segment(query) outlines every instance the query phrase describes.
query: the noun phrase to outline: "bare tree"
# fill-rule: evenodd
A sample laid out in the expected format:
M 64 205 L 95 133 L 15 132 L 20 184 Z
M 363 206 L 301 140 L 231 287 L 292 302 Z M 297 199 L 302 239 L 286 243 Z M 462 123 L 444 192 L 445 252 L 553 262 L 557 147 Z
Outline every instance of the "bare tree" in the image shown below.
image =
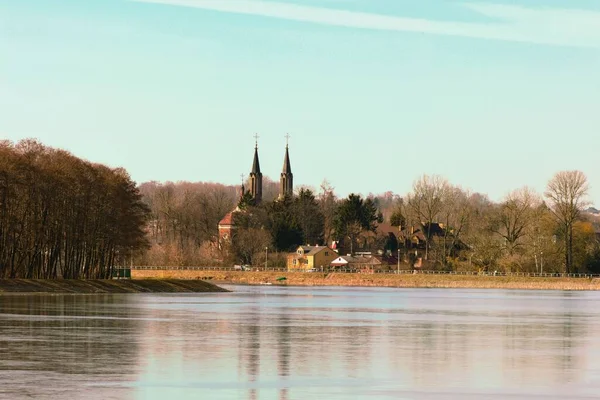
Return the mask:
M 427 261 L 429 251 L 431 236 L 431 227 L 432 223 L 436 222 L 443 208 L 443 200 L 449 185 L 445 178 L 435 175 L 432 176 L 424 175 L 413 183 L 413 192 L 408 195 L 408 205 L 420 220 L 420 222 L 426 226 L 426 232 L 427 236 L 425 254 L 425 258 Z
M 318 203 L 324 219 L 323 222 L 324 227 L 323 230 L 323 238 L 326 245 L 330 245 L 333 237 L 335 228 L 334 224 L 335 220 L 335 215 L 337 210 L 338 204 L 336 197 L 334 193 L 334 188 L 327 180 L 323 180 L 320 186 L 320 191 L 318 197 Z
M 256 256 L 262 254 L 266 248 L 272 247 L 271 237 L 268 231 L 263 229 L 251 228 L 244 228 L 236 230 L 235 234 L 235 240 L 232 241 L 235 253 L 242 263 L 252 265 L 256 264 Z
M 589 203 L 587 200 L 588 188 L 587 177 L 580 171 L 561 171 L 556 174 L 548 183 L 545 195 L 550 203 L 550 208 L 560 226 L 562 232 L 564 236 L 565 250 L 565 273 L 571 273 L 573 266 L 573 226 L 579 217 L 582 211 Z
M 523 240 L 529 232 L 542 201 L 540 197 L 534 191 L 527 187 L 523 187 L 508 194 L 505 199 L 498 208 L 496 214 L 492 219 L 492 223 L 491 227 L 492 231 L 502 237 L 505 242 L 505 249 L 511 257 L 517 249 L 523 246 Z
M 472 194 L 459 188 L 448 184 L 443 194 L 442 209 L 440 213 L 440 222 L 444 222 L 444 228 L 442 262 L 446 266 L 447 257 L 456 256 L 457 250 L 461 241 L 461 237 L 468 228 L 469 224 L 474 212 L 474 208 L 470 198 Z
M 141 261 L 148 265 L 198 265 L 208 262 L 213 262 L 211 247 L 211 243 L 215 244 L 218 233 L 218 222 L 224 215 L 234 207 L 236 198 L 239 194 L 237 188 L 209 182 L 188 182 L 166 183 L 148 182 L 140 185 L 140 189 L 144 200 L 151 210 L 151 220 L 149 226 L 149 230 L 152 247 L 143 257 Z

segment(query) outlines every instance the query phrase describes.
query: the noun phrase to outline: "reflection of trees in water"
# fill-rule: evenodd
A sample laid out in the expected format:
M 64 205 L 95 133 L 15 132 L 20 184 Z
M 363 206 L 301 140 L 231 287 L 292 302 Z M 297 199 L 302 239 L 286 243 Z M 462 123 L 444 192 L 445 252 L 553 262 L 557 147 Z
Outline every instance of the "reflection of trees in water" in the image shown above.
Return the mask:
M 248 340 L 245 350 L 247 351 L 246 364 L 246 372 L 250 382 L 256 382 L 256 381 L 260 374 L 260 350 L 261 346 L 260 333 L 260 323 L 258 322 L 248 326 L 248 330 L 246 335 L 244 335 Z M 255 400 L 258 398 L 258 390 L 253 387 L 250 390 L 248 399 Z M 258 315 L 257 318 L 261 318 Z
M 303 380 L 385 379 L 399 386 L 417 387 L 470 386 L 498 387 L 572 382 L 583 378 L 577 375 L 587 361 L 585 347 L 592 334 L 586 311 L 578 294 L 558 292 L 548 298 L 532 296 L 533 303 L 528 305 L 529 297 L 490 302 L 489 308 L 458 301 L 450 307 L 424 304 L 422 309 L 410 304 L 392 309 L 372 309 L 367 316 L 363 308 L 306 308 L 281 307 L 267 311 L 259 306 L 246 304 L 224 313 L 214 311 L 210 305 L 200 309 L 193 305 L 132 307 L 132 297 L 113 295 L 75 296 L 3 296 L 0 300 L 0 314 L 24 314 L 35 318 L 0 317 L 0 370 L 19 368 L 39 371 L 102 376 L 103 381 L 136 380 L 132 375 L 139 372 L 141 382 L 183 381 L 204 384 L 238 384 L 236 395 L 252 400 L 266 397 L 284 400 L 302 397 Z M 278 386 L 261 389 L 265 383 L 276 381 Z M 139 317 L 155 319 L 141 321 Z
M 252 308 L 252 312 L 245 316 L 243 323 L 236 325 L 236 335 L 238 339 L 238 382 L 251 382 L 251 386 L 248 392 L 248 399 L 253 400 L 258 399 L 259 392 L 253 383 L 255 383 L 260 374 L 260 366 L 261 334 L 260 330 L 261 318 L 260 314 L 256 308 Z
M 305 320 L 303 316 L 291 318 L 293 311 L 283 308 L 277 313 L 266 317 L 258 312 L 245 315 L 244 323 L 236 326 L 236 336 L 239 340 L 237 348 L 238 354 L 238 382 L 256 382 L 261 379 L 278 382 L 278 399 L 285 400 L 292 398 L 291 390 L 288 385 L 291 379 L 297 381 L 318 379 L 332 375 L 332 371 L 343 371 L 343 375 L 350 377 L 364 377 L 369 368 L 370 363 L 371 341 L 374 335 L 373 326 L 363 325 L 363 321 L 356 321 L 358 325 L 340 325 L 332 326 L 327 323 L 321 324 L 314 320 L 312 315 Z M 253 400 L 261 397 L 255 385 L 251 385 L 247 393 L 247 398 Z
M 577 366 L 584 362 L 577 357 L 587 352 L 578 353 L 578 339 L 586 337 L 588 328 L 582 318 L 577 318 L 577 314 L 578 310 L 573 310 L 573 304 L 572 297 L 574 297 L 573 292 L 561 292 L 562 295 L 561 302 L 563 312 L 562 316 L 563 320 L 561 325 L 563 330 L 560 334 L 562 338 L 560 354 L 556 354 L 558 359 L 557 364 L 562 365 L 561 372 L 563 372 L 554 378 L 558 380 L 562 383 L 572 382 L 578 373 Z
M 365 376 L 365 370 L 369 370 L 369 366 L 371 363 L 370 352 L 371 354 L 371 344 L 373 327 L 369 325 L 363 325 L 361 321 L 357 321 L 360 325 L 344 327 L 339 327 L 339 331 L 336 335 L 338 338 L 343 337 L 337 344 L 344 355 L 345 360 L 346 376 L 353 378 L 361 378 Z
M 550 381 L 554 383 L 565 383 L 569 382 L 572 370 L 580 361 L 576 352 L 577 338 L 585 335 L 586 328 L 584 324 L 578 322 L 571 313 L 562 315 L 557 313 L 554 317 L 557 321 L 549 322 L 536 322 L 534 317 L 530 315 L 529 321 L 506 324 L 502 330 L 498 345 L 503 350 L 501 364 L 505 378 L 508 382 L 541 383 Z M 510 314 L 507 319 L 522 320 L 523 314 Z
M 479 314 L 467 312 L 456 322 L 441 313 L 430 321 L 401 324 L 388 328 L 388 335 L 395 337 L 396 345 L 390 349 L 390 367 L 398 372 L 399 378 L 418 386 L 439 385 L 444 382 L 491 387 L 525 384 L 530 385 L 553 383 L 565 383 L 573 380 L 583 362 L 579 339 L 587 336 L 586 321 L 578 315 L 577 310 L 569 310 L 569 306 L 565 304 L 556 309 L 567 310 L 563 313 L 528 313 L 526 308 L 522 311 L 492 311 Z M 437 318 L 447 320 L 437 322 Z
M 276 331 L 277 331 L 276 337 L 277 343 L 277 365 L 278 375 L 283 382 L 283 386 L 279 392 L 279 400 L 289 400 L 289 390 L 287 386 L 287 378 L 290 374 L 291 354 L 291 342 L 292 340 L 291 335 L 290 320 L 286 313 L 278 314 Z
M 502 364 L 507 380 L 514 382 L 532 383 L 537 382 L 541 384 L 548 382 L 563 384 L 570 382 L 577 378 L 578 368 L 585 362 L 582 358 L 586 352 L 580 352 L 580 346 L 585 343 L 579 340 L 587 336 L 588 327 L 581 310 L 572 308 L 575 302 L 568 300 L 573 294 L 569 292 L 557 292 L 561 300 L 550 299 L 557 306 L 548 309 L 557 312 L 535 313 L 513 312 L 502 316 L 506 321 L 501 337 L 503 356 Z
M 8 314 L 0 319 L 0 348 L 3 349 L 0 361 L 0 370 L 11 369 L 11 365 L 18 365 L 19 370 L 35 371 L 45 377 L 52 373 L 86 375 L 115 375 L 105 380 L 117 380 L 131 372 L 138 350 L 134 334 L 139 328 L 139 322 L 131 318 L 136 316 L 130 307 L 120 307 L 126 300 L 119 296 L 111 295 L 36 295 L 20 296 L 2 296 L 0 303 L 0 314 Z

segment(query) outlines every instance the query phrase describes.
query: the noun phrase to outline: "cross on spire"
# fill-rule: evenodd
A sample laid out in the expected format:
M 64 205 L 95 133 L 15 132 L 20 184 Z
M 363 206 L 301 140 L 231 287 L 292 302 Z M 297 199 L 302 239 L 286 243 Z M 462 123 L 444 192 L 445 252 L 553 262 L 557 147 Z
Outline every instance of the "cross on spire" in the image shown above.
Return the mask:
M 289 139 L 290 137 L 289 133 L 286 133 L 285 137 L 286 139 L 286 149 L 289 145 Z
M 244 175 L 245 174 L 241 174 L 241 186 L 240 195 L 240 199 L 242 199 L 246 192 L 245 192 Z
M 258 140 L 259 136 L 256 132 L 254 135 L 255 141 L 255 148 L 259 147 L 258 146 Z

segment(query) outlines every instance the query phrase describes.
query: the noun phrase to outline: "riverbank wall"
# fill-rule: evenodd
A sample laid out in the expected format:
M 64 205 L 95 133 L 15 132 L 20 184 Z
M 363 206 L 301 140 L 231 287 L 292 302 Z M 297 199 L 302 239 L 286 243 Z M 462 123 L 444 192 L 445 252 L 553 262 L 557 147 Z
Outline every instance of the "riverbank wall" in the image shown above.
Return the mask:
M 370 287 L 425 288 L 477 288 L 543 290 L 600 290 L 600 279 L 596 278 L 536 277 L 478 276 L 412 274 L 369 274 L 347 273 L 325 273 L 233 271 L 191 270 L 135 270 L 131 271 L 133 279 L 159 279 L 206 280 L 217 283 L 258 285 L 263 284 L 303 286 L 347 286 Z
M 131 280 L 127 279 L 115 280 L 39 280 L 17 279 L 7 279 L 5 280 L 0 280 L 0 294 L 17 293 L 138 293 L 183 293 L 226 292 L 228 291 L 212 283 L 197 279 L 187 279 L 183 280 L 175 279 L 141 279 Z

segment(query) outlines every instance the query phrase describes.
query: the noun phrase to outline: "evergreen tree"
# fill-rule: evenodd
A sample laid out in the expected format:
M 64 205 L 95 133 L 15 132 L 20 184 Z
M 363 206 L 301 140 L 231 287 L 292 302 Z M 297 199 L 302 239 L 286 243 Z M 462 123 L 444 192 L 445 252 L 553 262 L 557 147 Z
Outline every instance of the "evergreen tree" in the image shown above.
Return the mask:
M 255 206 L 255 201 L 250 191 L 245 191 L 241 197 L 238 203 L 238 207 L 242 210 L 246 210 L 247 208 Z
M 294 201 L 290 196 L 286 196 L 281 199 L 275 201 L 270 205 L 268 210 L 269 220 L 269 229 L 271 233 L 273 243 L 278 251 L 288 251 L 292 250 L 297 246 L 302 244 L 303 235 L 293 208 Z
M 298 195 L 294 200 L 293 207 L 293 212 L 296 220 L 302 232 L 303 244 L 322 244 L 324 236 L 324 217 L 312 191 L 308 189 L 301 189 Z
M 382 221 L 382 215 L 378 211 L 375 202 L 370 198 L 363 200 L 361 196 L 356 194 L 350 194 L 347 199 L 342 201 L 336 213 L 334 223 L 336 236 L 342 240 L 348 238 L 350 241 L 350 251 L 352 254 L 354 244 L 358 236 L 364 231 L 375 231 L 377 227 L 377 223 Z

